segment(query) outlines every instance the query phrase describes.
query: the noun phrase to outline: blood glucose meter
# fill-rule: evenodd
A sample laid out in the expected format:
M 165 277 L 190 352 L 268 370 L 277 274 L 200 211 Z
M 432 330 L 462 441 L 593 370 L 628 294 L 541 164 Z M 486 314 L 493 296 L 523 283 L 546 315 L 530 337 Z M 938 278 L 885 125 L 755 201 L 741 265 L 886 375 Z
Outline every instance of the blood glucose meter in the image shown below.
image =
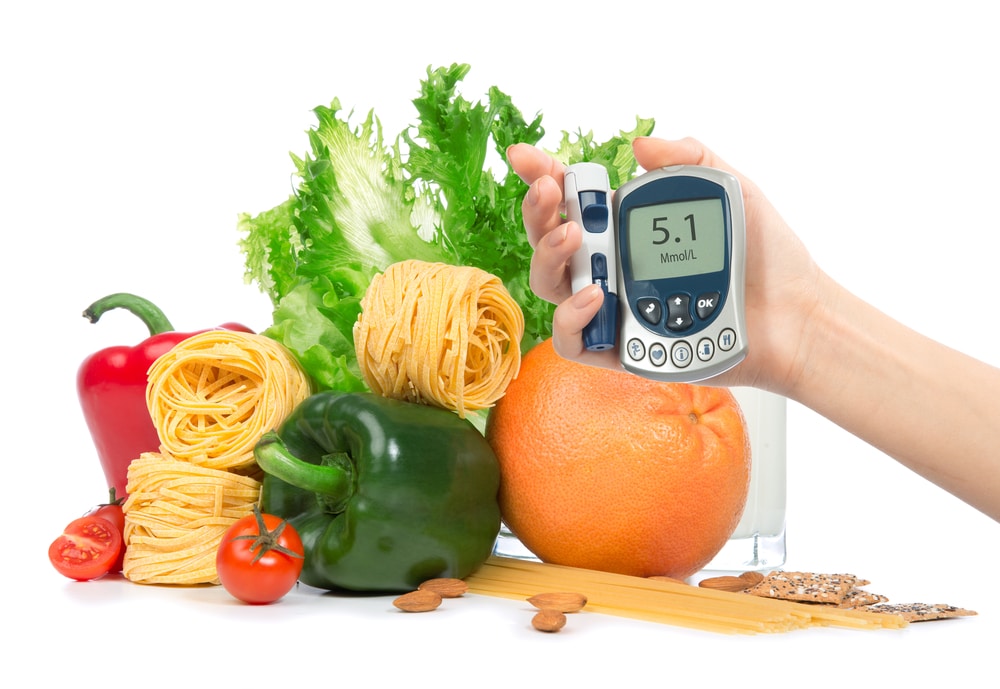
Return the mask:
M 716 376 L 743 361 L 747 351 L 745 320 L 745 220 L 740 182 L 730 173 L 702 166 L 672 166 L 649 171 L 624 184 L 612 197 L 602 165 L 582 163 L 567 168 L 564 183 L 567 217 L 582 224 L 584 242 L 571 261 L 572 288 L 574 292 L 594 282 L 605 290 L 605 305 L 584 332 L 584 345 L 591 350 L 618 348 L 624 369 L 647 378 L 675 382 L 695 382 Z

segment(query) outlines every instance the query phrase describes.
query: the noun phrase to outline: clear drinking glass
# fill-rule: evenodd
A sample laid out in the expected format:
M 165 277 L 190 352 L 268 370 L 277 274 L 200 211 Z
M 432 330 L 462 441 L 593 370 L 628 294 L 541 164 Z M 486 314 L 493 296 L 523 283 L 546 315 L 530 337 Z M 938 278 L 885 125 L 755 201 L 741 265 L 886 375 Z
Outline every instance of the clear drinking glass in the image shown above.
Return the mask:
M 746 506 L 742 518 L 727 543 L 705 569 L 719 571 L 771 570 L 784 564 L 786 557 L 785 524 L 786 491 L 786 401 L 784 397 L 752 388 L 734 387 L 732 391 L 740 405 L 745 417 L 751 444 L 751 476 Z
M 786 482 L 786 400 L 782 397 L 752 388 L 736 387 L 731 389 L 738 401 L 746 419 L 752 453 L 751 476 L 747 501 L 742 518 L 729 541 L 705 569 L 715 571 L 771 570 L 780 567 L 786 559 L 785 526 Z M 537 560 L 536 556 L 529 550 L 502 524 L 493 552 L 497 556 Z

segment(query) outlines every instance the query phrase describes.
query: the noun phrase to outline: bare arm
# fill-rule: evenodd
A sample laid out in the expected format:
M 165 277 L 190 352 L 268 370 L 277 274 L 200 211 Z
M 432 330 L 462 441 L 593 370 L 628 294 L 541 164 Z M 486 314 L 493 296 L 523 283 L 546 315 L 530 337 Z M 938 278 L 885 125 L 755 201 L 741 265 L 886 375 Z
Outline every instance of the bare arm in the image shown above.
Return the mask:
M 701 164 L 728 170 L 741 178 L 747 214 L 747 322 L 750 353 L 741 365 L 710 382 L 721 385 L 750 385 L 776 392 L 808 406 L 1000 522 L 1000 413 L 993 404 L 992 391 L 1000 390 L 1000 370 L 963 355 L 910 330 L 848 292 L 817 267 L 802 244 L 756 186 L 696 140 L 667 141 L 649 138 L 635 140 L 636 161 L 645 169 L 674 164 Z M 582 347 L 581 331 L 600 307 L 599 291 L 590 288 L 571 296 L 567 260 L 580 244 L 580 227 L 561 219 L 563 166 L 536 148 L 520 144 L 507 151 L 513 168 L 531 186 L 523 207 L 526 232 L 535 251 L 531 267 L 531 285 L 538 295 L 557 304 L 553 325 L 554 348 L 565 357 L 596 365 L 618 367 L 617 352 L 591 353 Z
M 1000 522 L 1000 411 L 993 396 L 1000 390 L 1000 370 L 956 351 L 915 332 L 886 316 L 824 275 L 819 285 L 820 305 L 808 318 L 797 372 L 789 378 L 789 386 L 780 392 L 811 408 L 994 519 Z

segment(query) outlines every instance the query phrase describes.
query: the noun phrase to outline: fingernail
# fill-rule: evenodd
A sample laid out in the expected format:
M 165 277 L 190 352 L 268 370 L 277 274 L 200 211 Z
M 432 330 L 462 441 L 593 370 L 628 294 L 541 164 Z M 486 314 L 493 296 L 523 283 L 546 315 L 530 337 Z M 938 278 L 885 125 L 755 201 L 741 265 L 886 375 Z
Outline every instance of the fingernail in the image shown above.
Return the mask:
M 563 223 L 546 235 L 546 242 L 550 248 L 557 248 L 566 240 L 567 234 L 567 226 Z
M 537 187 L 537 182 L 530 185 L 526 194 L 526 201 L 529 206 L 534 206 L 538 203 L 539 193 Z
M 592 284 L 585 287 L 575 294 L 573 300 L 574 307 L 578 309 L 583 309 L 591 304 L 599 298 L 603 299 L 603 290 L 597 285 Z

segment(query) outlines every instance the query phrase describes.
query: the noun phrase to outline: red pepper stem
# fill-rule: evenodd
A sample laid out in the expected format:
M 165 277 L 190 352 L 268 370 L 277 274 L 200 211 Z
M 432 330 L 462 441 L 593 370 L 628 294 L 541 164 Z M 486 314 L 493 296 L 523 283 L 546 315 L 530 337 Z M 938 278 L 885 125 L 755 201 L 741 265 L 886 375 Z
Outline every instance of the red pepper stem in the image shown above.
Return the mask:
M 96 323 L 105 312 L 118 308 L 124 308 L 140 318 L 149 330 L 150 336 L 173 331 L 173 326 L 162 311 L 154 304 L 148 300 L 130 293 L 115 293 L 98 300 L 84 310 L 83 315 L 92 323 Z

